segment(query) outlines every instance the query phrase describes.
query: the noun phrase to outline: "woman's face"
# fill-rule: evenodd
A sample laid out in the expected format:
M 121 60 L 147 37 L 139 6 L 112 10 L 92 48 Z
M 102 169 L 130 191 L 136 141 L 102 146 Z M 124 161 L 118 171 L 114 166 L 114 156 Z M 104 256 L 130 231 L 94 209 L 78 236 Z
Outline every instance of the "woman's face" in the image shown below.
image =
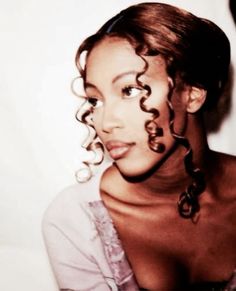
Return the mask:
M 135 52 L 132 46 L 126 40 L 114 37 L 105 39 L 93 48 L 87 59 L 85 87 L 87 97 L 93 108 L 93 121 L 97 134 L 116 163 L 121 173 L 127 176 L 134 176 L 141 175 L 148 171 L 162 161 L 174 145 L 174 140 L 169 129 L 169 110 L 167 104 L 167 97 L 171 81 L 167 74 L 164 60 L 160 56 L 144 57 L 148 63 L 148 70 L 138 79 L 151 88 L 151 94 L 145 104 L 150 108 L 154 107 L 159 110 L 160 116 L 156 119 L 157 125 L 163 129 L 163 136 L 159 137 L 159 142 L 165 145 L 165 151 L 161 153 L 155 153 L 149 148 L 148 141 L 148 134 L 144 126 L 146 120 L 152 119 L 152 115 L 141 110 L 140 105 L 140 98 L 146 94 L 145 90 L 138 85 L 136 79 L 137 73 L 141 72 L 144 68 L 145 63 Z M 180 132 L 183 130 L 185 121 L 185 113 L 177 114 L 175 122 L 175 131 Z M 178 106 L 181 110 L 178 111 L 185 112 L 183 98 L 183 96 L 179 96 Z

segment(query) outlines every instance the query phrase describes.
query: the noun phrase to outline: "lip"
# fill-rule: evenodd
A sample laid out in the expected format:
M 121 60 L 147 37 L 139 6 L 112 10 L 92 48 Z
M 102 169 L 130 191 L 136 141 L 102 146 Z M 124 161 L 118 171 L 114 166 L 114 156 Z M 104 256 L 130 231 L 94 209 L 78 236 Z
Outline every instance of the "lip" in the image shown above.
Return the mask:
M 122 158 L 128 153 L 130 149 L 135 143 L 129 143 L 115 140 L 113 141 L 109 141 L 105 144 L 107 149 L 108 150 L 110 155 L 112 159 L 116 160 Z

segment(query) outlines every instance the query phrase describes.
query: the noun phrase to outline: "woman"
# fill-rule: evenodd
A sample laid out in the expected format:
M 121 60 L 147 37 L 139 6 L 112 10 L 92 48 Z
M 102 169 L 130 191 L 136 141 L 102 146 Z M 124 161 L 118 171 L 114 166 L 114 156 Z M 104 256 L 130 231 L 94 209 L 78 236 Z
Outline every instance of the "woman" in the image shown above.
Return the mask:
M 211 22 L 169 5 L 156 3 L 143 3 L 127 8 L 104 24 L 98 32 L 85 40 L 77 51 L 76 62 L 83 80 L 87 110 L 80 117 L 82 122 L 95 129 L 96 135 L 86 149 L 100 150 L 104 147 L 115 162 L 86 183 L 68 189 L 58 196 L 49 208 L 44 219 L 44 232 L 50 258 L 61 290 L 150 290 L 154 291 L 173 290 L 236 290 L 236 279 L 233 275 L 236 261 L 236 235 L 234 231 L 236 224 L 236 183 L 234 177 L 236 170 L 235 157 L 213 151 L 208 148 L 202 115 L 214 109 L 227 81 L 230 58 L 230 46 L 227 38 L 220 28 Z M 87 169 L 91 170 L 92 162 L 86 162 Z M 85 52 L 85 66 L 80 64 Z

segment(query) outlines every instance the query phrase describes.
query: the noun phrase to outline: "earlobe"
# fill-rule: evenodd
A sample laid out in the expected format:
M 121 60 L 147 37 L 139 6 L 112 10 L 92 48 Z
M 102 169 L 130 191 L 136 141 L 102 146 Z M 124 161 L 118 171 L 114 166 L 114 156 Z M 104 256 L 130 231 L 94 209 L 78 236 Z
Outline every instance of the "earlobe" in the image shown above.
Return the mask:
M 195 113 L 196 112 L 201 108 L 205 101 L 207 92 L 206 91 L 206 90 L 196 87 L 190 87 L 189 90 L 188 94 L 187 107 L 187 112 L 191 113 Z

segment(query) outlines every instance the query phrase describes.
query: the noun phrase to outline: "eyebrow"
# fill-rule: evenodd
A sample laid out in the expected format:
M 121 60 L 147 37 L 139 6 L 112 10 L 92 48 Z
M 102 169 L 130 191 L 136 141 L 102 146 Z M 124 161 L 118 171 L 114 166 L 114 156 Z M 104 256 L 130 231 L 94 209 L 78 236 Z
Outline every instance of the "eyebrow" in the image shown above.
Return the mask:
M 119 74 L 115 77 L 112 79 L 112 83 L 114 84 L 116 82 L 120 79 L 128 75 L 136 75 L 140 72 L 133 70 L 131 71 L 124 72 L 120 74 Z
M 84 89 L 86 90 L 88 88 L 93 88 L 97 89 L 97 87 L 93 84 L 89 82 L 85 82 L 84 85 Z
M 121 73 L 116 76 L 112 79 L 112 84 L 116 83 L 119 80 L 128 75 L 136 75 L 140 72 L 133 70 L 131 71 L 129 71 Z M 93 88 L 97 90 L 98 90 L 97 86 L 89 82 L 86 82 L 84 83 L 84 87 L 85 89 L 89 88 Z

